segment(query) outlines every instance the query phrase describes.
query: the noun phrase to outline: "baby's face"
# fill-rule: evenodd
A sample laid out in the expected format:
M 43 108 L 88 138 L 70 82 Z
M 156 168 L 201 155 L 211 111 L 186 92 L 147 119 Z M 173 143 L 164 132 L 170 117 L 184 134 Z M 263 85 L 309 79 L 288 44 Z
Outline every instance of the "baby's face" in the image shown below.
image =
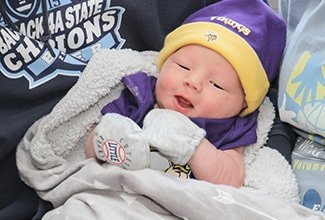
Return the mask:
M 182 113 L 190 117 L 219 118 L 226 118 L 238 115 L 245 106 L 244 93 L 239 79 L 236 72 L 228 61 L 222 56 L 216 52 L 203 46 L 195 45 L 188 45 L 181 48 L 169 57 L 163 65 L 157 80 L 156 89 L 156 93 L 157 103 L 159 107 L 174 110 Z

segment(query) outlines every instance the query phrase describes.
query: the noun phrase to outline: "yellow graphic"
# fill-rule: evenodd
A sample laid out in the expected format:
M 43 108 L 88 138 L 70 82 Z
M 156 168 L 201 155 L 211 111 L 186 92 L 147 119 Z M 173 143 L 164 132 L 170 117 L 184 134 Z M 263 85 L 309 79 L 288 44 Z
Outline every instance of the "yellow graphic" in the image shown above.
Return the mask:
M 302 54 L 300 58 L 296 64 L 291 74 L 287 85 L 286 90 L 290 97 L 294 100 L 301 106 L 303 102 L 312 102 L 314 97 L 314 100 L 323 100 L 325 96 L 325 87 L 324 83 L 325 75 L 325 66 L 319 66 L 319 70 L 316 70 L 317 66 L 310 67 L 308 70 L 307 65 L 320 65 L 322 62 L 314 64 L 311 60 L 312 57 L 310 53 L 306 51 Z M 295 80 L 299 78 L 302 80 Z
M 187 165 L 180 165 L 171 163 L 171 166 L 164 171 L 166 173 L 170 175 L 178 177 L 187 179 L 190 178 L 191 170 L 189 166 Z
M 325 170 L 325 165 L 324 163 L 320 163 L 308 161 L 302 161 L 298 159 L 295 159 L 293 163 L 293 169 L 296 170 L 312 171 L 319 171 L 324 172 Z
M 313 133 L 318 134 L 324 137 L 325 135 L 325 75 L 324 56 L 317 53 L 312 53 L 305 51 L 299 58 L 290 75 L 288 82 L 286 86 L 286 92 L 289 97 L 297 104 L 295 108 L 296 116 L 296 121 L 307 131 Z M 291 110 L 289 105 L 287 109 Z
M 299 96 L 295 97 L 296 95 L 296 90 L 297 92 L 300 85 L 301 87 L 301 82 L 293 83 L 292 83 L 295 78 L 304 71 L 306 64 L 310 58 L 311 57 L 310 53 L 306 52 L 300 57 L 300 58 L 298 61 L 291 74 L 287 85 L 286 90 L 290 97 L 295 100 L 297 104 L 301 105 L 302 101 L 302 92 Z

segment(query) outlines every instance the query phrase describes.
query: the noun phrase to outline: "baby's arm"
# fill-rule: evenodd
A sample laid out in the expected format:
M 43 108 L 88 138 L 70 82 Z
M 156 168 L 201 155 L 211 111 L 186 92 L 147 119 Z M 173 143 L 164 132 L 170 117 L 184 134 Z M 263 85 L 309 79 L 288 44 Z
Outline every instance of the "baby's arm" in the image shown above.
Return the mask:
M 93 141 L 95 133 L 95 129 L 93 129 L 87 139 L 85 147 L 85 154 L 87 158 L 96 158 L 96 156 L 93 146 Z
M 196 149 L 188 164 L 190 167 L 194 175 L 198 179 L 205 180 L 212 183 L 221 184 L 231 185 L 237 187 L 243 186 L 244 180 L 245 175 L 244 170 L 243 147 L 240 147 L 223 151 L 219 150 L 206 139 L 204 138 Z
M 205 138 L 206 132 L 195 124 L 186 116 L 176 111 L 164 109 L 154 109 L 149 112 L 144 119 L 143 126 L 144 133 L 151 147 L 155 148 L 163 155 L 174 163 L 182 165 L 187 164 L 190 166 L 196 178 L 219 184 L 225 184 L 239 187 L 243 185 L 244 179 L 243 147 L 239 147 L 235 149 L 227 150 L 223 151 L 219 150 Z

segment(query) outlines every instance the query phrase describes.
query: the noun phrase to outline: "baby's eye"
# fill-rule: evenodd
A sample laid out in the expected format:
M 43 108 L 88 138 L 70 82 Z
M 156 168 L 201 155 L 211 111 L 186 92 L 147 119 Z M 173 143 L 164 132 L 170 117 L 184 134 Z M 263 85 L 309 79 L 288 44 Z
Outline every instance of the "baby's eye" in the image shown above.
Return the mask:
M 215 87 L 219 89 L 224 90 L 223 88 L 214 82 L 212 81 L 209 82 Z
M 177 63 L 177 65 L 181 68 L 185 70 L 189 70 L 188 71 L 191 69 L 181 64 Z

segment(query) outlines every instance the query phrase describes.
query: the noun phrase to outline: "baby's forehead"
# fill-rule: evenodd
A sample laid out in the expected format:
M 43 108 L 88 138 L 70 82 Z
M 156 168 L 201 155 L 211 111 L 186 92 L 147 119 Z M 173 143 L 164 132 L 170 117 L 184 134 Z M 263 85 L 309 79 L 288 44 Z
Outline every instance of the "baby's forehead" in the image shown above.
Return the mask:
M 220 53 L 217 51 L 201 45 L 191 44 L 184 46 L 180 48 L 172 54 L 173 56 L 194 61 L 202 62 L 206 62 L 207 65 L 212 68 L 219 69 L 225 68 L 226 65 L 228 69 L 235 71 L 236 71 L 231 62 L 227 59 Z

